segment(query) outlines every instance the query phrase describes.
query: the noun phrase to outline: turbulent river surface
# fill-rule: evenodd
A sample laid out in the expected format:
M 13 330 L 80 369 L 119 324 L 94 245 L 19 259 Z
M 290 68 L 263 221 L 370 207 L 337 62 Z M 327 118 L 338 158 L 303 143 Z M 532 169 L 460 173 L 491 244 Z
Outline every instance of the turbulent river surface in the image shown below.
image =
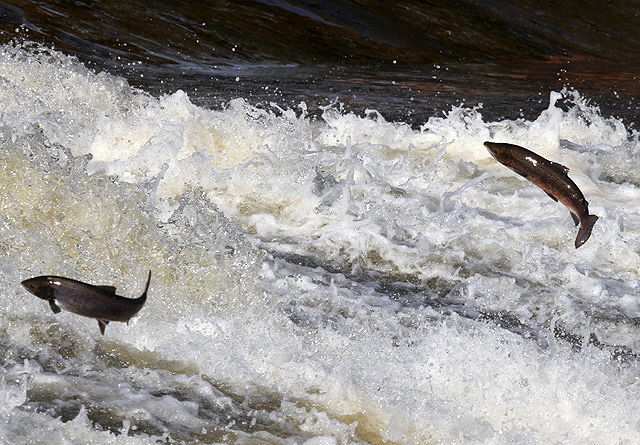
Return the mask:
M 562 7 L 534 2 L 417 2 L 266 0 L 183 5 L 166 2 L 0 2 L 0 444 L 147 444 L 162 443 L 307 444 L 632 444 L 640 442 L 640 150 L 637 124 L 640 57 L 640 26 L 636 2 L 562 2 Z M 134 298 L 142 293 L 149 269 L 152 275 L 147 303 L 131 323 L 109 323 L 103 337 L 95 320 L 52 310 L 20 285 L 21 280 L 46 274 L 117 287 L 117 295 Z M 486 140 L 519 144 L 567 167 L 599 219 L 588 242 L 575 250 L 576 229 L 567 208 L 493 159 L 483 145 Z

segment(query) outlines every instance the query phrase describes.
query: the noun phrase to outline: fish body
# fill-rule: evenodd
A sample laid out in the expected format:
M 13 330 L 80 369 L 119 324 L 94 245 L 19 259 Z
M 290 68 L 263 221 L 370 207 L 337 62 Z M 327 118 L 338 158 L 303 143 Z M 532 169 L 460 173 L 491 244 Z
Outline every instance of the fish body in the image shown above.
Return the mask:
M 575 242 L 576 249 L 584 244 L 590 236 L 593 227 L 599 216 L 589 214 L 588 203 L 580 189 L 568 176 L 569 169 L 563 165 L 549 160 L 527 149 L 517 145 L 505 143 L 485 142 L 484 145 L 496 160 L 533 183 L 547 193 L 553 200 L 561 202 L 569 211 L 576 225 L 580 226 Z
M 96 286 L 71 279 L 57 276 L 39 276 L 22 281 L 22 285 L 31 293 L 48 302 L 53 312 L 58 313 L 63 310 L 86 317 L 98 319 L 100 330 L 103 335 L 107 324 L 111 321 L 128 322 L 145 304 L 151 277 L 151 270 L 143 293 L 139 298 L 131 299 L 116 295 L 116 288 L 112 286 Z

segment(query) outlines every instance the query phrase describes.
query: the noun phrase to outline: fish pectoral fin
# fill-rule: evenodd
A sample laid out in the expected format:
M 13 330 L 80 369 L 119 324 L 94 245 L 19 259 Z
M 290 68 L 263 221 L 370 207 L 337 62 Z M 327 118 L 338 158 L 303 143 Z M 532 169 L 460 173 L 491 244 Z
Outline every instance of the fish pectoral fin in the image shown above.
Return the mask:
M 55 314 L 60 313 L 61 311 L 60 307 L 57 306 L 54 299 L 49 299 L 48 302 L 51 309 Z
M 109 321 L 105 320 L 98 320 L 99 327 L 102 335 L 104 335 L 105 329 Z
M 555 196 L 550 193 L 546 191 L 544 192 L 552 199 L 557 202 L 558 202 L 558 200 Z
M 574 222 L 575 226 L 577 226 L 580 222 L 580 220 L 576 214 L 572 212 L 570 212 L 570 214 Z
M 519 175 L 525 178 L 529 177 L 528 176 L 527 174 L 518 169 L 511 167 L 509 167 L 510 169 Z
M 102 285 L 98 286 L 95 286 L 98 288 L 104 290 L 109 293 L 114 294 L 116 293 L 116 287 L 112 286 Z

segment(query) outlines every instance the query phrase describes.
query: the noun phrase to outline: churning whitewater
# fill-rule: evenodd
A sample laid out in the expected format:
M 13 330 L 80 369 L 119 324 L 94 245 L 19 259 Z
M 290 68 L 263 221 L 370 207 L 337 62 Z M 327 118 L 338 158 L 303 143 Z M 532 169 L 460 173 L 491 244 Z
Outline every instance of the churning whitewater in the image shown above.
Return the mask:
M 76 60 L 49 49 L 8 45 L 0 48 L 0 269 L 1 297 L 0 443 L 265 443 L 282 444 L 441 443 L 636 443 L 639 439 L 640 323 L 640 181 L 638 137 L 617 119 L 605 116 L 573 90 L 550 93 L 548 108 L 535 119 L 485 121 L 480 108 L 455 107 L 415 128 L 402 122 L 389 122 L 375 109 L 358 116 L 329 103 L 319 117 L 311 117 L 303 102 L 295 110 L 256 106 L 239 97 L 217 111 L 196 106 L 183 91 L 156 98 L 129 86 L 122 78 L 89 70 Z M 123 296 L 140 294 L 139 279 L 153 270 L 153 297 L 129 324 L 113 323 L 103 338 L 92 320 L 66 312 L 55 314 L 20 286 L 22 279 L 42 274 L 115 285 Z M 587 244 L 574 249 L 575 228 L 566 209 L 495 162 L 482 144 L 488 139 L 515 143 L 565 165 L 599 219 Z

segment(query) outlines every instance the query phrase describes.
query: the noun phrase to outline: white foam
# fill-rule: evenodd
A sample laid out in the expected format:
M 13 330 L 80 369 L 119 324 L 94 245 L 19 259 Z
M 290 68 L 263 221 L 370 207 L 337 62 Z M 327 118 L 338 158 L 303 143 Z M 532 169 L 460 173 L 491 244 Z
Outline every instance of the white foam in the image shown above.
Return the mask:
M 41 53 L 5 46 L 0 53 L 0 128 L 3 150 L 0 181 L 3 215 L 0 221 L 3 329 L 0 334 L 6 354 L 0 391 L 3 440 L 53 438 L 61 441 L 150 443 L 163 437 L 215 442 L 286 438 L 308 444 L 375 442 L 597 443 L 638 441 L 637 357 L 640 334 L 633 321 L 640 312 L 636 295 L 640 276 L 637 168 L 623 163 L 638 156 L 638 140 L 617 119 L 604 117 L 575 91 L 551 92 L 549 106 L 536 120 L 486 122 L 480 109 L 454 108 L 444 117 L 430 118 L 418 131 L 403 123 L 390 123 L 376 110 L 360 116 L 327 106 L 321 118 L 310 119 L 304 108 L 266 112 L 238 98 L 219 111 L 196 107 L 182 91 L 158 99 L 132 89 L 121 79 L 89 71 L 78 62 L 54 52 Z M 34 274 L 54 273 L 103 284 L 116 284 L 120 295 L 138 296 L 147 269 L 154 271 L 148 303 L 131 325 L 111 323 L 102 339 L 93 320 L 51 313 L 47 305 L 19 288 L 18 281 Z M 588 242 L 577 251 L 572 245 L 577 232 L 566 209 L 529 183 L 495 162 L 481 144 L 486 140 L 518 143 L 567 166 L 599 219 Z M 117 426 L 104 432 L 88 419 L 100 417 L 84 408 L 65 421 L 46 411 L 24 410 L 37 390 L 54 398 L 74 391 L 111 414 Z M 230 421 L 203 417 L 201 411 L 210 404 L 223 408 Z M 554 337 L 555 326 L 565 326 L 574 337 L 571 343 Z M 92 154 L 91 161 L 65 156 L 65 148 L 77 156 Z M 301 260 L 308 266 L 296 266 L 278 257 Z M 586 345 L 591 332 L 601 343 Z

